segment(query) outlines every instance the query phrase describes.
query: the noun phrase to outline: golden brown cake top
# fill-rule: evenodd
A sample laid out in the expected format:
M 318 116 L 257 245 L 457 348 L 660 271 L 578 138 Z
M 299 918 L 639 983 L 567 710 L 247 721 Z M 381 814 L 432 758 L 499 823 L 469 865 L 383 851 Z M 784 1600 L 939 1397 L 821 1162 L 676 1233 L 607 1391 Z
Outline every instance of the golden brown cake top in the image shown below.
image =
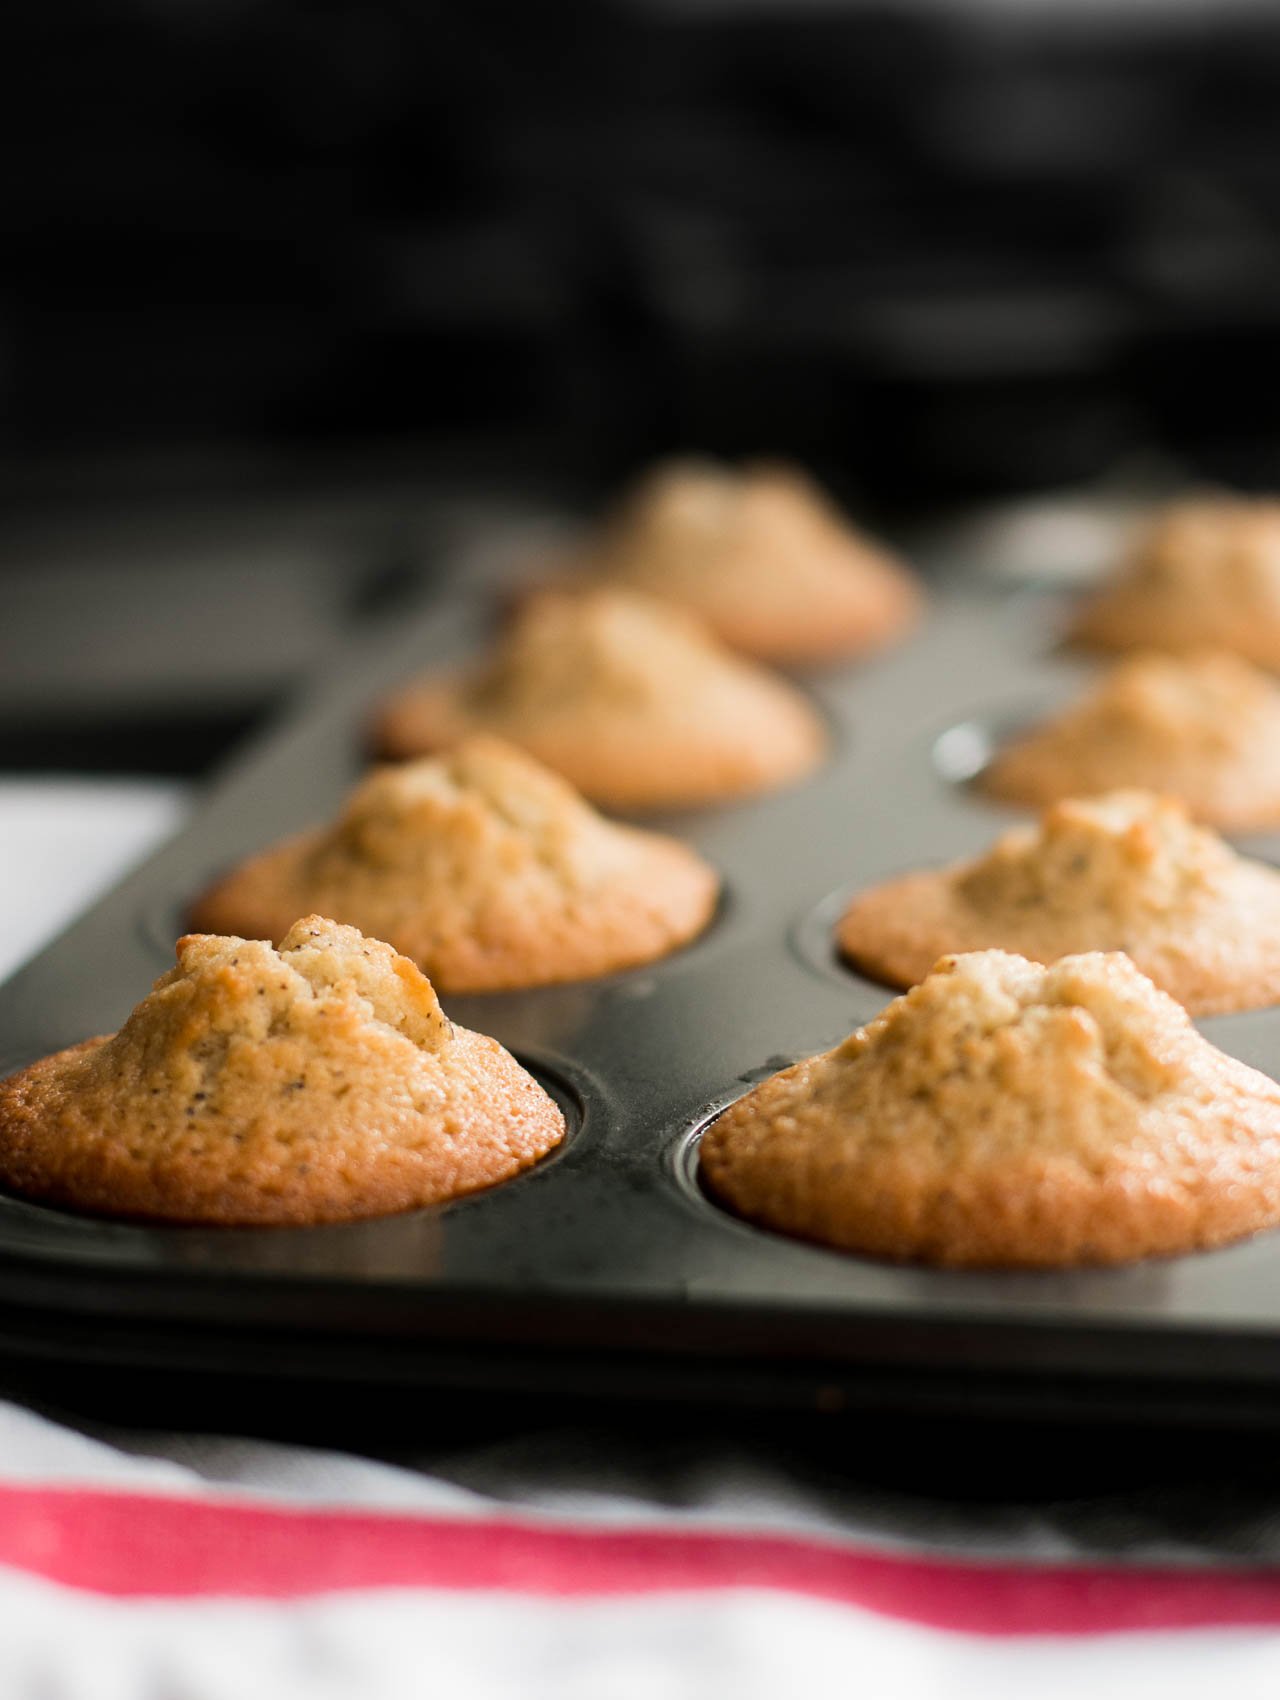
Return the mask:
M 1196 908 L 1206 895 L 1225 887 L 1243 866 L 1242 859 L 1213 831 L 1193 824 L 1182 801 L 1137 790 L 1122 790 L 1093 798 L 1064 800 L 1049 807 L 1036 825 L 1004 833 L 984 856 L 961 867 L 954 877 L 954 890 L 963 901 L 990 918 L 1034 923 L 1040 916 L 1066 914 L 1083 923 L 1101 913 L 1139 924 L 1146 917 Z
M 826 745 L 825 728 L 809 701 L 793 685 L 723 646 L 697 617 L 672 603 L 624 587 L 600 586 L 580 591 L 543 590 L 524 601 L 486 659 L 451 675 L 411 682 L 383 704 L 375 735 L 381 749 L 397 758 L 435 752 L 474 732 L 487 731 L 509 740 L 564 776 L 592 801 L 614 809 L 682 807 L 756 793 L 797 778 L 817 764 Z
M 693 591 L 708 578 L 730 571 L 740 594 L 775 593 L 780 584 L 790 593 L 802 593 L 807 585 L 825 585 L 834 550 L 847 570 L 851 550 L 873 561 L 880 553 L 850 527 L 819 487 L 796 468 L 769 462 L 752 463 L 739 470 L 710 461 L 691 459 L 662 463 L 636 486 L 602 534 L 593 553 L 598 566 L 608 575 L 672 595 Z
M 923 599 L 913 576 L 887 552 L 853 527 L 814 483 L 793 467 L 760 462 L 738 470 L 692 459 L 665 463 L 642 480 L 585 550 L 585 563 L 601 581 L 653 592 L 693 609 L 730 647 L 764 661 L 816 664 L 866 653 L 902 635 L 917 618 Z
M 0 1183 L 30 1196 L 106 1213 L 193 1222 L 279 1224 L 341 1220 L 396 1211 L 445 1200 L 510 1177 L 563 1138 L 564 1117 L 544 1090 L 493 1040 L 449 1023 L 421 970 L 387 945 L 315 915 L 294 924 L 277 950 L 265 942 L 201 934 L 179 940 L 176 967 L 159 980 L 116 1035 L 55 1053 L 0 1084 Z
M 714 911 L 719 881 L 713 868 L 677 839 L 603 819 L 569 784 L 533 759 L 497 738 L 477 733 L 442 755 L 376 771 L 358 786 L 335 825 L 268 847 L 226 874 L 191 907 L 192 924 L 206 930 L 278 939 L 300 911 L 314 909 L 356 924 L 416 961 L 443 991 L 470 992 L 538 985 L 604 974 L 663 956 L 698 933 Z
M 944 958 L 925 980 L 832 1050 L 773 1076 L 729 1108 L 703 1137 L 702 1164 L 711 1191 L 742 1213 L 786 1232 L 877 1255 L 961 1265 L 1051 1266 L 1115 1262 L 1218 1244 L 1280 1221 L 1280 1086 L 1215 1049 L 1193 1028 L 1187 1014 L 1120 953 L 1085 953 L 1044 967 L 999 950 Z
M 1124 566 L 1120 581 L 1133 589 L 1210 608 L 1218 601 L 1237 610 L 1244 604 L 1254 611 L 1280 619 L 1280 501 L 1222 497 L 1179 502 L 1158 515 L 1136 542 Z
M 415 893 L 421 902 L 465 909 L 473 892 L 535 876 L 539 887 L 551 882 L 568 889 L 597 887 L 613 873 L 629 869 L 644 849 L 667 841 L 606 820 L 562 778 L 501 739 L 477 733 L 442 755 L 376 770 L 355 789 L 336 825 L 311 845 L 300 871 L 308 879 L 338 887 L 347 879 L 372 879 Z
M 1043 963 L 1085 951 L 1126 951 L 1153 982 L 1195 1014 L 1223 1012 L 1280 1003 L 1280 872 L 1238 854 L 1212 831 L 1193 825 L 1181 800 L 1140 791 L 1119 791 L 1096 797 L 1069 799 L 1048 807 L 1035 826 L 1008 831 L 982 856 L 949 867 L 917 870 L 855 894 L 836 927 L 841 950 L 858 969 L 892 986 L 909 986 L 924 977 L 942 954 L 1000 947 Z
M 390 1054 L 411 1063 L 417 1051 L 446 1057 L 454 1031 L 423 973 L 387 945 L 316 915 L 297 921 L 276 950 L 265 942 L 196 934 L 178 940 L 176 966 L 161 978 L 120 1029 L 94 1056 L 95 1070 L 117 1070 L 138 1084 L 178 1084 L 184 1079 L 206 1087 L 241 1066 L 250 1073 L 257 1069 L 254 1047 L 316 1044 L 322 1052 L 331 1035 L 372 1038 Z
M 1104 1137 L 1104 1124 L 1125 1100 L 1144 1101 L 1194 1080 L 1197 1046 L 1184 1011 L 1143 977 L 1128 958 L 1118 953 L 1084 953 L 1045 967 L 994 949 L 943 959 L 928 978 L 831 1051 L 817 1094 L 834 1116 L 893 1124 L 907 1102 L 940 1112 L 953 1132 L 979 1144 L 1093 1142 Z M 1052 1102 L 1057 1113 L 1042 1120 L 1038 1111 Z M 1070 1100 L 1057 1097 L 1069 1085 Z
M 1204 651 L 1182 658 L 1143 653 L 1117 665 L 1078 709 L 1073 723 L 1064 718 L 1058 723 L 1064 736 L 1069 729 L 1081 738 L 1134 737 L 1167 745 L 1197 746 L 1209 757 L 1246 747 L 1263 727 L 1280 726 L 1280 693 L 1265 674 L 1233 655 L 1215 651 Z
M 691 710 L 711 715 L 734 706 L 743 692 L 780 691 L 782 687 L 762 670 L 726 652 L 697 619 L 675 605 L 630 589 L 607 587 L 576 592 L 544 591 L 527 600 L 502 638 L 493 659 L 470 678 L 464 688 L 465 706 L 492 730 L 520 732 L 532 722 L 576 722 L 580 716 L 607 711 L 612 716 L 650 719 L 659 724 L 684 720 Z
M 1113 578 L 1082 606 L 1073 633 L 1086 643 L 1112 649 L 1151 648 L 1186 654 L 1211 643 L 1273 670 L 1280 667 L 1280 501 L 1224 498 L 1177 503 L 1158 516 L 1136 542 Z
M 1197 818 L 1219 826 L 1241 830 L 1264 827 L 1280 819 L 1280 691 L 1270 677 L 1239 656 L 1216 650 L 1201 650 L 1180 656 L 1141 652 L 1115 665 L 1082 699 L 999 749 L 979 783 L 991 794 L 1034 804 L 1132 786 L 1181 796 Z

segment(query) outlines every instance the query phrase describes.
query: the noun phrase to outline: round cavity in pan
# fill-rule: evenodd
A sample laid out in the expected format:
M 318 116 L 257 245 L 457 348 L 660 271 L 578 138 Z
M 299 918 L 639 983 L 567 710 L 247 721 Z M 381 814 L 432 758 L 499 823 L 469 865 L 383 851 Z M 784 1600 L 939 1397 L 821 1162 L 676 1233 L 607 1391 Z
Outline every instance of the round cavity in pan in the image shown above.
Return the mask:
M 890 995 L 895 995 L 903 989 L 895 983 L 878 980 L 865 974 L 841 953 L 836 936 L 836 928 L 849 903 L 857 893 L 894 876 L 885 874 L 843 884 L 803 911 L 789 929 L 788 940 L 793 952 L 806 966 L 826 980 L 837 983 L 846 989 L 862 988 L 875 997 L 875 1013 Z
M 732 1094 L 704 1111 L 693 1124 L 678 1135 L 665 1154 L 665 1169 L 669 1180 L 684 1203 L 697 1214 L 705 1226 L 715 1226 L 721 1231 L 739 1235 L 758 1246 L 768 1241 L 779 1248 L 788 1247 L 826 1259 L 837 1259 L 847 1264 L 857 1259 L 858 1254 L 827 1246 L 753 1222 L 717 1199 L 704 1182 L 699 1159 L 701 1141 L 707 1130 L 748 1088 L 744 1087 L 742 1092 Z M 768 1068 L 759 1072 L 763 1079 L 797 1058 L 774 1058 Z
M 1004 813 L 1034 807 L 988 793 L 982 781 L 989 767 L 1005 747 L 1041 729 L 1082 697 L 1087 690 L 1087 677 L 1076 677 L 1073 684 L 1063 676 L 1047 681 L 1039 688 L 1031 684 L 1025 691 L 988 704 L 979 703 L 933 736 L 928 755 L 935 773 L 944 785 L 967 793 L 972 800 Z
M 949 786 L 973 788 L 978 795 L 982 795 L 980 783 L 982 776 L 1002 747 L 1040 724 L 1053 712 L 1058 699 L 1042 696 L 1019 703 L 995 705 L 989 710 L 979 710 L 951 724 L 934 739 L 931 751 L 932 764 L 939 777 Z M 997 805 L 1000 799 L 987 799 Z
M 680 1196 L 704 1221 L 748 1235 L 757 1235 L 763 1231 L 721 1205 L 704 1185 L 699 1162 L 699 1148 L 705 1132 L 727 1108 L 750 1088 L 745 1084 L 740 1091 L 730 1094 L 706 1107 L 693 1123 L 681 1131 L 667 1149 L 664 1160 L 666 1174 Z M 787 1059 L 774 1059 L 778 1068 L 787 1066 Z M 771 1067 L 761 1075 L 762 1079 L 776 1070 Z
M 938 736 L 933 745 L 932 754 L 934 765 L 940 776 L 950 784 L 960 785 L 972 783 L 990 763 L 997 745 L 994 727 L 985 720 L 972 718 L 955 724 Z

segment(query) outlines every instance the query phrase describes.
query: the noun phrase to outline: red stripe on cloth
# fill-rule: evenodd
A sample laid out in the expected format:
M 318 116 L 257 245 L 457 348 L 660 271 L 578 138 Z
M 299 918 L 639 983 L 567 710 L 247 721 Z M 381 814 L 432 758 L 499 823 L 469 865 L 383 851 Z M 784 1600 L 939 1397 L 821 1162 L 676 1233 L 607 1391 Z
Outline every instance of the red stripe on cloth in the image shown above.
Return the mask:
M 284 1508 L 96 1490 L 0 1485 L 0 1562 L 72 1587 L 115 1596 L 188 1597 L 214 1595 L 281 1599 L 339 1590 L 399 1587 L 468 1591 L 504 1590 L 530 1596 L 583 1598 L 751 1587 L 789 1591 L 939 1628 L 991 1635 L 1089 1633 L 1125 1630 L 1280 1624 L 1280 1571 L 1169 1570 L 966 1562 L 853 1549 L 816 1539 L 726 1532 L 550 1526 L 509 1520 Z

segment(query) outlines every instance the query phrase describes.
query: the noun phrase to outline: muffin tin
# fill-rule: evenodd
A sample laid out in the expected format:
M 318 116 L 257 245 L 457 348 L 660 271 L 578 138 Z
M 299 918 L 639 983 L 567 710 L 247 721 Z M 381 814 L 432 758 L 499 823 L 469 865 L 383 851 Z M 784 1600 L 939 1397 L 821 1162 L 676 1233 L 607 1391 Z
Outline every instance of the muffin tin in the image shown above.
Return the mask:
M 754 802 L 648 819 L 692 843 L 722 871 L 725 891 L 715 921 L 697 942 L 663 962 L 588 983 L 445 1000 L 450 1015 L 499 1039 L 541 1078 L 565 1108 L 571 1133 L 560 1150 L 516 1180 L 451 1205 L 352 1225 L 301 1229 L 162 1228 L 103 1221 L 0 1198 L 0 1351 L 59 1359 L 283 1376 L 320 1374 L 402 1386 L 754 1403 L 842 1412 L 871 1407 L 1271 1424 L 1280 1414 L 1280 1232 L 1219 1252 L 1113 1270 L 1042 1274 L 956 1273 L 870 1262 L 775 1236 L 725 1214 L 699 1190 L 695 1146 L 706 1120 L 757 1080 L 798 1056 L 831 1046 L 894 995 L 840 965 L 829 930 L 848 892 L 902 870 L 977 852 L 1018 815 L 984 800 L 969 781 L 999 737 L 1073 696 L 1093 668 L 1055 648 L 1062 610 L 1055 596 L 948 578 L 918 633 L 888 655 L 805 679 L 833 731 L 829 760 L 809 781 Z M 283 721 L 228 767 L 178 837 L 0 990 L 0 1064 L 5 1072 L 90 1034 L 112 1031 L 171 961 L 185 901 L 244 853 L 330 814 L 363 768 L 370 706 L 402 678 L 472 653 L 488 636 L 488 600 L 458 591 L 365 633 Z M 1214 1043 L 1262 1069 L 1280 1067 L 1280 1010 L 1203 1021 Z M 1238 841 L 1252 853 L 1280 857 L 1280 838 Z

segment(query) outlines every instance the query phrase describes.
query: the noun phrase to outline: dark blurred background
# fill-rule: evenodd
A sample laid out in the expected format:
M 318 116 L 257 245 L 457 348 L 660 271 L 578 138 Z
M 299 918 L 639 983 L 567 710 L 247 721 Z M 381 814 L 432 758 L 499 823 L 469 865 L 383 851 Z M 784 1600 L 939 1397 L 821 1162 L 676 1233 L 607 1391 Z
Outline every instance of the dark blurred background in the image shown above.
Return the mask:
M 590 508 L 646 460 L 673 449 L 783 453 L 805 460 L 863 515 L 886 522 L 989 499 L 1095 487 L 1156 466 L 1164 477 L 1270 487 L 1280 476 L 1280 13 L 1248 5 L 701 4 L 416 4 L 394 0 L 104 0 L 7 8 L 0 215 L 0 766 L 199 771 L 353 623 L 429 578 L 464 523 L 522 502 Z

